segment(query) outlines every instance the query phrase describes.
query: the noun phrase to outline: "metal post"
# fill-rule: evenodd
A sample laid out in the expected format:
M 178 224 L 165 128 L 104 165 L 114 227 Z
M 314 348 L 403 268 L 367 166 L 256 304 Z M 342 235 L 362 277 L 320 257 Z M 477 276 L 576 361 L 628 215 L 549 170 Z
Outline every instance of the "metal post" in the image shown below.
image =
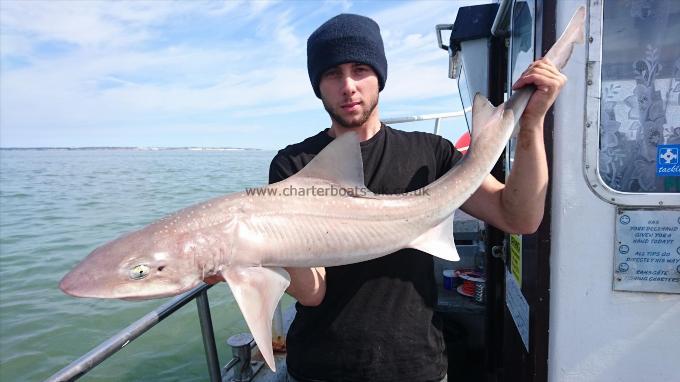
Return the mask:
M 435 123 L 434 129 L 434 133 L 435 135 L 439 135 L 440 133 L 440 122 L 441 118 L 436 118 Z
M 234 363 L 230 362 L 230 366 L 232 367 L 233 375 L 230 382 L 244 382 L 251 381 L 255 373 L 251 366 L 251 344 L 253 341 L 253 336 L 249 333 L 241 333 L 230 337 L 227 341 L 228 345 L 231 346 Z
M 211 287 L 211 285 L 203 284 L 183 294 L 174 298 L 156 309 L 148 313 L 113 336 L 109 338 L 87 353 L 47 379 L 46 382 L 52 382 L 73 381 L 79 378 L 88 372 L 93 368 L 117 352 L 134 340 L 192 300 L 199 294 L 204 292 Z
M 212 323 L 209 304 L 207 295 L 207 291 L 204 291 L 196 297 L 197 307 L 203 340 L 204 348 L 211 382 L 221 382 L 221 369 L 218 357 Z

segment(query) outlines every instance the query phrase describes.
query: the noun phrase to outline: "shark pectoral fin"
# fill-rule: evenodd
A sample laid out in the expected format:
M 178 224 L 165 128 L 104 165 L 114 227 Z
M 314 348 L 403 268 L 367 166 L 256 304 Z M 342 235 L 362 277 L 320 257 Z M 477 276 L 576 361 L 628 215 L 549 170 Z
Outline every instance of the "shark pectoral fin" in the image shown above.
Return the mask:
M 272 346 L 272 326 L 273 314 L 280 299 L 290 282 L 290 278 L 287 272 L 281 268 L 251 267 L 230 267 L 221 273 L 229 285 L 257 345 L 267 364 L 272 371 L 276 371 Z
M 348 132 L 336 138 L 330 143 L 320 152 L 301 170 L 290 178 L 308 177 L 326 180 L 332 183 L 347 187 L 365 188 L 362 156 L 360 147 L 358 134 L 355 132 Z
M 423 234 L 407 246 L 411 248 L 417 249 L 448 261 L 458 261 L 459 257 L 453 239 L 453 214 L 438 225 L 432 228 Z

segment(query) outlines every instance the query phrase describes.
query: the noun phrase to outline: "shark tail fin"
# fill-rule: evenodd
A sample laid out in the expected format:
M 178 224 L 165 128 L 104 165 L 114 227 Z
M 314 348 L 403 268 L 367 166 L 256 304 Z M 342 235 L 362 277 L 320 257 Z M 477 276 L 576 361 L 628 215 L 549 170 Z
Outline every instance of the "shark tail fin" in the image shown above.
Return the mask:
M 221 273 L 229 285 L 258 347 L 267 364 L 272 371 L 276 371 L 272 345 L 272 321 L 274 312 L 282 295 L 290 282 L 290 278 L 287 272 L 281 268 L 253 267 L 229 267 Z
M 585 26 L 586 10 L 584 6 L 580 6 L 574 13 L 561 36 L 545 55 L 560 71 L 566 65 L 572 53 L 575 44 L 583 44 L 585 40 Z
M 448 261 L 458 261 L 459 257 L 453 239 L 453 215 L 448 217 L 438 225 L 425 232 L 407 246 L 419 250 Z

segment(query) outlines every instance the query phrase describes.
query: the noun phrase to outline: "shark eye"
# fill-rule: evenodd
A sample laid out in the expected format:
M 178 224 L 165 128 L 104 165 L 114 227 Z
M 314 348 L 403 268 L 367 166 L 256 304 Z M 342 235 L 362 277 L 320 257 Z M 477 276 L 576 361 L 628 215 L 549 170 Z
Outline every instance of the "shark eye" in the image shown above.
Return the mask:
M 140 264 L 135 266 L 130 270 L 129 276 L 131 280 L 139 280 L 145 278 L 149 273 L 149 267 L 145 264 Z

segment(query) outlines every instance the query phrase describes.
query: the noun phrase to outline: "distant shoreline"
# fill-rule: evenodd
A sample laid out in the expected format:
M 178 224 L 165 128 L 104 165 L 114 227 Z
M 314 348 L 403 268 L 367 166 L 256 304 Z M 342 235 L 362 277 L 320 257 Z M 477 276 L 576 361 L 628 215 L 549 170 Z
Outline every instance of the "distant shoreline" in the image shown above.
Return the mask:
M 96 146 L 92 147 L 0 147 L 0 150 L 15 151 L 33 150 L 34 151 L 75 151 L 98 150 L 140 151 L 219 151 L 263 151 L 262 149 L 254 148 L 224 147 L 103 147 Z

